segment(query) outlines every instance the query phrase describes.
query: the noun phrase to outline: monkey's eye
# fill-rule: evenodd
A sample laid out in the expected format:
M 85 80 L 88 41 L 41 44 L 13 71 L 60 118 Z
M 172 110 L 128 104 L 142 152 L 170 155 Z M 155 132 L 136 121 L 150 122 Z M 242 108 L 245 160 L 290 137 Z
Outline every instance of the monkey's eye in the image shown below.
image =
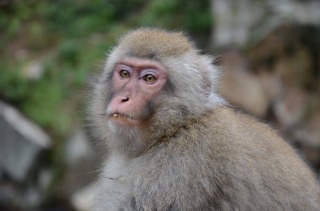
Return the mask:
M 141 78 L 143 79 L 143 80 L 149 83 L 152 83 L 156 81 L 157 80 L 155 76 L 151 74 L 147 74 Z
M 119 75 L 123 78 L 129 78 L 130 76 L 130 72 L 124 69 L 123 69 L 119 71 Z

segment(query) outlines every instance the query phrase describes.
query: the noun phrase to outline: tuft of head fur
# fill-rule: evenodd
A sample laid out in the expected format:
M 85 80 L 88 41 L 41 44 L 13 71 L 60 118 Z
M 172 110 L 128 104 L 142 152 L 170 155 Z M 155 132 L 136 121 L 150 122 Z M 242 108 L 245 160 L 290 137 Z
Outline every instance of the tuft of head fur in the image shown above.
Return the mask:
M 172 57 L 180 55 L 189 51 L 194 48 L 192 43 L 181 33 L 168 32 L 163 30 L 154 29 L 146 28 L 142 28 L 130 32 L 124 36 L 119 40 L 119 48 L 126 49 L 127 52 L 124 54 L 127 56 L 133 56 L 152 59 L 156 58 L 160 59 L 164 57 Z

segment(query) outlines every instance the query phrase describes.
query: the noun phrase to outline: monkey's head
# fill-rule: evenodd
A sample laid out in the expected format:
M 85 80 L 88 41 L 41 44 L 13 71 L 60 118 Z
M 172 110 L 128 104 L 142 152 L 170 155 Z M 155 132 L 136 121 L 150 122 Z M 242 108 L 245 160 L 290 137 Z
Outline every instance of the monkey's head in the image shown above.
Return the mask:
M 191 42 L 181 33 L 174 33 L 156 29 L 143 28 L 128 33 L 120 39 L 118 44 L 109 55 L 106 61 L 104 70 L 96 85 L 91 110 L 94 123 L 101 137 L 113 136 L 109 139 L 117 140 L 112 145 L 119 148 L 124 148 L 134 154 L 139 153 L 154 143 L 151 141 L 180 125 L 189 118 L 196 117 L 225 102 L 215 92 L 217 81 L 218 72 L 212 64 L 212 59 L 206 55 L 201 55 Z

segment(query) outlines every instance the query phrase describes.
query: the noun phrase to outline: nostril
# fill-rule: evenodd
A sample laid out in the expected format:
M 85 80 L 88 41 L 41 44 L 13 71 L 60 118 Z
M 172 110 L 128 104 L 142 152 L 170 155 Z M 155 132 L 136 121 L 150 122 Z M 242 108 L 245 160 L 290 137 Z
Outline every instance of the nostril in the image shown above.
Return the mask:
M 126 102 L 130 99 L 127 97 L 123 98 L 122 97 L 121 102 Z

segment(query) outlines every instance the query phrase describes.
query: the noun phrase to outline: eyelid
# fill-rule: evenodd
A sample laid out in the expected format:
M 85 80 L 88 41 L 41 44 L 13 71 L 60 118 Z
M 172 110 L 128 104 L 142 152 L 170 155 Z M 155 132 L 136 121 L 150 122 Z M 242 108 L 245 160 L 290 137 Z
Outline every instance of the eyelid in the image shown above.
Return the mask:
M 157 80 L 159 75 L 158 71 L 157 71 L 154 69 L 148 68 L 150 69 L 145 69 L 140 72 L 140 78 L 142 78 L 147 75 L 149 74 L 153 75 Z
M 115 68 L 115 71 L 116 69 L 119 73 L 121 70 L 126 70 L 131 73 L 132 69 L 131 67 L 123 64 L 117 64 Z

